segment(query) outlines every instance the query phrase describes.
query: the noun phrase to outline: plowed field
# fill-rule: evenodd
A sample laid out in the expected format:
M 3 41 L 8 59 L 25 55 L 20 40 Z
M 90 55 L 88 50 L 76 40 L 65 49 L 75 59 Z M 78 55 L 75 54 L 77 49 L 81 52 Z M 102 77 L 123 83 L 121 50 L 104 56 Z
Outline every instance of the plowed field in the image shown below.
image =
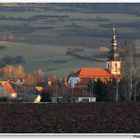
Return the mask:
M 140 103 L 129 103 L 123 102 L 125 103 L 98 103 L 86 104 L 82 103 L 78 104 L 31 104 L 13 103 L 0 104 L 0 132 L 3 133 L 140 133 Z

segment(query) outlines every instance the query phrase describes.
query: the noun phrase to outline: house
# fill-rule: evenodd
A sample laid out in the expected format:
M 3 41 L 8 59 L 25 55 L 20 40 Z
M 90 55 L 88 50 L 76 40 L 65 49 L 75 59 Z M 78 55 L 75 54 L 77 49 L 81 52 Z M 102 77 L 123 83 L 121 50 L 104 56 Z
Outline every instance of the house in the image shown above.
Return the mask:
M 104 82 L 108 82 L 110 80 L 114 78 L 118 80 L 120 80 L 122 77 L 121 68 L 122 70 L 121 66 L 121 62 L 120 57 L 119 50 L 117 46 L 117 42 L 116 35 L 115 27 L 113 25 L 113 37 L 111 41 L 111 48 L 109 52 L 109 55 L 106 61 L 106 65 L 105 68 L 82 68 L 76 72 L 71 76 L 69 77 L 68 82 L 71 86 L 72 88 L 76 88 L 74 87 L 80 82 L 84 80 L 82 79 L 91 79 L 97 81 L 95 80 L 99 79 Z
M 16 92 L 8 81 L 0 81 L 0 95 L 3 96 L 13 99 L 15 99 L 17 97 L 17 93 Z
M 40 103 L 41 99 L 41 96 L 39 94 L 33 101 L 33 103 Z
M 46 87 L 46 94 L 51 93 L 49 94 L 51 94 L 51 99 L 52 101 L 50 102 L 57 103 L 71 103 L 88 102 L 96 102 L 96 98 L 94 94 L 90 92 L 87 91 L 87 84 L 85 84 L 89 81 L 88 80 L 84 80 L 82 81 L 77 84 L 75 88 L 71 88 L 71 86 L 66 82 L 65 82 L 60 86 L 57 85 L 52 87 L 53 86 L 49 87 Z M 34 103 L 40 103 L 42 97 L 41 96 L 41 91 L 40 94 L 37 95 L 33 102 Z M 48 93 L 47 92 L 48 90 Z
M 60 87 L 55 87 L 53 90 L 52 98 L 52 102 L 59 103 L 57 102 L 72 103 L 87 102 L 96 102 L 96 98 L 94 94 L 90 92 L 87 91 L 87 82 L 91 79 L 87 80 L 88 79 L 84 80 L 83 80 L 76 84 L 75 88 L 71 88 L 71 87 L 67 82 L 63 82 L 65 83 Z
M 88 89 L 88 83 L 89 83 L 91 79 L 89 78 L 84 78 L 86 79 L 81 79 L 80 82 L 76 83 L 74 88 L 77 89 Z
M 38 82 L 35 86 L 35 90 L 38 95 L 39 92 L 40 94 L 42 90 L 47 88 L 51 86 L 46 82 Z
M 1 84 L 0 87 L 0 97 L 8 97 L 8 92 Z
M 15 83 L 17 85 L 24 85 L 25 81 L 26 80 L 22 78 L 18 78 Z
M 75 88 L 73 90 L 75 101 L 75 102 L 79 103 L 77 102 L 96 102 L 96 97 L 94 93 L 87 91 L 87 84 L 84 83 L 83 85 L 83 81 L 81 85 L 81 82 L 80 84 L 76 84 Z

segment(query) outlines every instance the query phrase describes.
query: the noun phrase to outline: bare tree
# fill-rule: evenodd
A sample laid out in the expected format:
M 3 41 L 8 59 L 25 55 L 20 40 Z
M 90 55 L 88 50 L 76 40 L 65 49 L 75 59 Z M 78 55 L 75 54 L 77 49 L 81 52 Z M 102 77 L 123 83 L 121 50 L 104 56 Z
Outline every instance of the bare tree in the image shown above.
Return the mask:
M 15 78 L 23 78 L 25 75 L 24 67 L 21 65 L 16 65 L 18 66 L 14 67 L 14 72 Z
M 30 86 L 34 85 L 36 82 L 36 80 L 34 76 L 32 75 L 34 74 L 26 74 L 25 77 L 25 85 Z
M 9 79 L 10 77 L 10 79 L 14 78 L 14 73 L 13 75 L 14 71 L 14 67 L 12 65 L 8 65 L 4 67 L 3 70 L 4 77 Z
M 43 70 L 41 69 L 37 69 L 39 70 L 36 70 L 33 74 L 36 80 L 39 81 L 41 79 L 43 79 L 44 75 L 45 75 Z
M 23 78 L 25 74 L 24 67 L 21 65 L 14 66 L 12 65 L 8 65 L 4 67 L 3 70 L 4 77 L 8 79 L 10 78 L 11 79 Z
M 133 99 L 131 98 L 135 95 L 133 95 L 134 91 L 134 87 L 136 86 L 137 80 L 136 76 L 137 72 L 137 68 L 136 70 L 137 66 L 136 53 L 136 48 L 135 44 L 130 41 L 125 41 L 122 55 L 122 59 L 123 65 L 122 65 L 123 81 L 123 85 L 125 94 L 125 98 L 130 101 Z

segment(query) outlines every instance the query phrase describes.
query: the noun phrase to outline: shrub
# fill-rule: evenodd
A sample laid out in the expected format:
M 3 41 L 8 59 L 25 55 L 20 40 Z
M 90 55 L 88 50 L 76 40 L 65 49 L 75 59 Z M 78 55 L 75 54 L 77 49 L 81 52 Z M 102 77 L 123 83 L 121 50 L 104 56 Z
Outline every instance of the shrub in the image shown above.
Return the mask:
M 0 102 L 7 102 L 7 97 L 0 97 Z
M 51 102 L 52 101 L 51 96 L 52 98 L 52 90 L 48 89 L 44 90 L 41 92 L 41 102 Z

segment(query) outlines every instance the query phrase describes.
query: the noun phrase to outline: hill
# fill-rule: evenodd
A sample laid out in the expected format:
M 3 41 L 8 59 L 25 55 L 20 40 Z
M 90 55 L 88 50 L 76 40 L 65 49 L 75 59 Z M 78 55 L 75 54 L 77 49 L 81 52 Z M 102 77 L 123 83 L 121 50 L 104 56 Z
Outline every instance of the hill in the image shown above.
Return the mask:
M 30 72 L 35 69 L 43 68 L 47 74 L 51 74 L 61 76 L 66 76 L 70 72 L 78 69 L 82 67 L 104 67 L 105 64 L 103 62 L 95 61 L 91 61 L 82 58 L 87 58 L 85 57 L 77 58 L 70 56 L 65 55 L 68 48 L 80 47 L 84 48 L 84 53 L 81 53 L 81 55 L 99 57 L 99 51 L 97 51 L 101 46 L 110 48 L 110 41 L 112 37 L 112 23 L 114 23 L 117 29 L 118 44 L 121 48 L 125 39 L 131 40 L 135 41 L 138 48 L 140 47 L 139 42 L 140 38 L 139 33 L 140 35 L 140 9 L 140 4 L 105 4 L 89 3 L 85 4 L 81 3 L 77 4 L 72 4 L 68 3 L 62 4 L 57 3 L 57 4 L 40 3 L 36 4 L 19 3 L 9 4 L 2 3 L 0 6 L 0 41 L 0 45 L 3 45 L 3 41 L 7 42 L 9 43 L 5 45 L 6 49 L 0 51 L 1 57 L 7 55 L 15 57 L 15 56 L 20 55 L 24 57 L 26 61 L 24 65 L 26 70 Z M 101 57 L 100 59 L 105 59 Z
M 32 71 L 33 71 L 38 68 L 42 68 L 46 73 L 47 75 L 66 76 L 72 71 L 75 71 L 81 67 L 91 67 L 98 66 L 100 67 L 105 65 L 105 63 L 103 62 L 96 63 L 99 61 L 93 61 L 84 59 L 76 58 L 72 56 L 66 54 L 68 47 L 64 46 L 60 46 L 43 44 L 30 44 L 26 43 L 6 42 L 1 42 L 2 45 L 6 46 L 6 49 L 1 51 L 0 52 L 0 59 L 4 57 L 5 56 L 9 56 L 16 57 L 17 55 L 22 56 L 25 58 L 25 62 L 23 65 L 25 66 L 25 70 L 29 72 Z M 80 53 L 84 56 L 87 55 L 92 56 L 97 55 L 98 51 L 98 49 L 87 48 L 83 50 L 85 51 Z M 76 46 L 70 46 L 73 47 L 78 47 Z

